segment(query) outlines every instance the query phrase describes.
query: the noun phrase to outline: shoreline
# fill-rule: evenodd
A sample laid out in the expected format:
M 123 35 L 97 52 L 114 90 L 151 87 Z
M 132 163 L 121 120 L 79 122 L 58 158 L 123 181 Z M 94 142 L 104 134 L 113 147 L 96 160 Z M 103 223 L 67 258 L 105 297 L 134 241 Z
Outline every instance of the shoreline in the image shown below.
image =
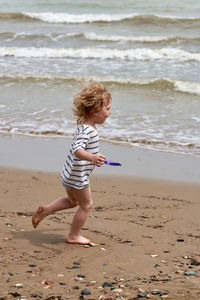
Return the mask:
M 94 174 L 140 178 L 141 179 L 147 179 L 181 182 L 196 184 L 199 184 L 200 180 L 200 157 L 174 153 L 162 152 L 154 150 L 148 150 L 138 147 L 128 147 L 104 142 L 100 142 L 100 151 L 108 159 L 122 163 L 122 167 L 113 167 L 105 165 L 100 168 L 95 168 Z M 0 136 L 0 166 L 27 170 L 34 170 L 60 173 L 72 139 L 55 139 L 35 137 L 13 136 Z

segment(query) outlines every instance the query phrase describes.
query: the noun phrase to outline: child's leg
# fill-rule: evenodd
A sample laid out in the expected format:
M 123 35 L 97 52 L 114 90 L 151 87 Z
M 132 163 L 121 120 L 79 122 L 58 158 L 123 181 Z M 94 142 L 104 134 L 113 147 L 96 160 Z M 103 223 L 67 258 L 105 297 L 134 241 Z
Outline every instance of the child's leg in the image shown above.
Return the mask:
M 74 198 L 70 196 L 71 197 L 62 197 L 57 199 L 52 202 L 47 206 L 40 206 L 35 213 L 32 218 L 32 222 L 35 229 L 39 223 L 46 217 L 50 214 L 57 211 L 75 207 L 78 203 L 77 202 Z
M 67 237 L 66 242 L 71 243 L 86 244 L 90 243 L 90 240 L 80 235 L 80 232 L 82 227 L 87 219 L 87 218 L 92 206 L 92 200 L 90 187 L 89 187 L 79 190 L 73 189 L 67 191 L 69 197 L 73 197 L 78 202 L 79 208 L 75 214 L 73 220 L 70 231 Z

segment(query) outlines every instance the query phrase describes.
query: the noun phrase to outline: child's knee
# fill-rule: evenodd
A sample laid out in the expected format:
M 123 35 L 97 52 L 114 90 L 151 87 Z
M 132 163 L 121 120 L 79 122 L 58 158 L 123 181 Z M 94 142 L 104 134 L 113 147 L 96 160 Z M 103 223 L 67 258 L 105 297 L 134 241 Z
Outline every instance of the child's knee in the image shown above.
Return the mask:
M 88 202 L 83 204 L 82 207 L 84 210 L 88 212 L 92 209 L 93 201 L 91 200 L 92 201 L 88 201 Z

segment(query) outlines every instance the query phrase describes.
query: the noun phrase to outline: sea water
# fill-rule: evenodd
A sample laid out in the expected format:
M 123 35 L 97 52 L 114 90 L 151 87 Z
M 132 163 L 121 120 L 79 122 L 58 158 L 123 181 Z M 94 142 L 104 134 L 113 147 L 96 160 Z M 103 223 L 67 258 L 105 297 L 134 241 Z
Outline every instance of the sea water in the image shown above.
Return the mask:
M 75 1 L 63 0 L 1 0 L 0 9 L 0 134 L 50 137 L 71 138 L 76 122 L 71 110 L 73 97 L 82 87 L 84 83 L 92 79 L 101 81 L 110 91 L 113 99 L 111 116 L 107 120 L 105 124 L 98 127 L 101 139 L 111 142 L 115 142 L 125 146 L 137 146 L 161 151 L 176 152 L 192 155 L 200 155 L 200 3 L 196 1 L 122 0 L 118 1 L 108 0 L 79 0 Z

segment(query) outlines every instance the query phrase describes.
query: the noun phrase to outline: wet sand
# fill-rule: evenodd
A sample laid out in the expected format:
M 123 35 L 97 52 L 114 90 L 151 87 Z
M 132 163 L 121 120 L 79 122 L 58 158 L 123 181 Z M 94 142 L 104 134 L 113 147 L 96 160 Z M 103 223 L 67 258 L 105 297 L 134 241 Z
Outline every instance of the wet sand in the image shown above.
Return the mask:
M 33 213 L 40 204 L 46 204 L 58 197 L 64 195 L 64 190 L 61 185 L 58 172 L 49 172 L 0 167 L 1 181 L 0 197 L 1 205 L 0 212 L 1 232 L 0 255 L 0 271 L 1 275 L 0 290 L 1 299 L 57 299 L 137 299 L 139 294 L 154 299 L 200 299 L 200 262 L 199 245 L 200 237 L 199 233 L 200 223 L 199 213 L 200 205 L 199 197 L 200 193 L 200 186 L 194 182 L 183 183 L 179 182 L 145 178 L 95 174 L 91 175 L 91 186 L 94 203 L 93 209 L 83 229 L 83 235 L 91 239 L 98 246 L 87 248 L 83 246 L 66 244 L 65 239 L 70 226 L 75 209 L 59 212 L 49 216 L 34 229 L 31 223 L 31 217 Z M 92 294 L 80 298 L 82 292 L 86 287 Z M 158 295 L 151 294 L 156 288 Z

